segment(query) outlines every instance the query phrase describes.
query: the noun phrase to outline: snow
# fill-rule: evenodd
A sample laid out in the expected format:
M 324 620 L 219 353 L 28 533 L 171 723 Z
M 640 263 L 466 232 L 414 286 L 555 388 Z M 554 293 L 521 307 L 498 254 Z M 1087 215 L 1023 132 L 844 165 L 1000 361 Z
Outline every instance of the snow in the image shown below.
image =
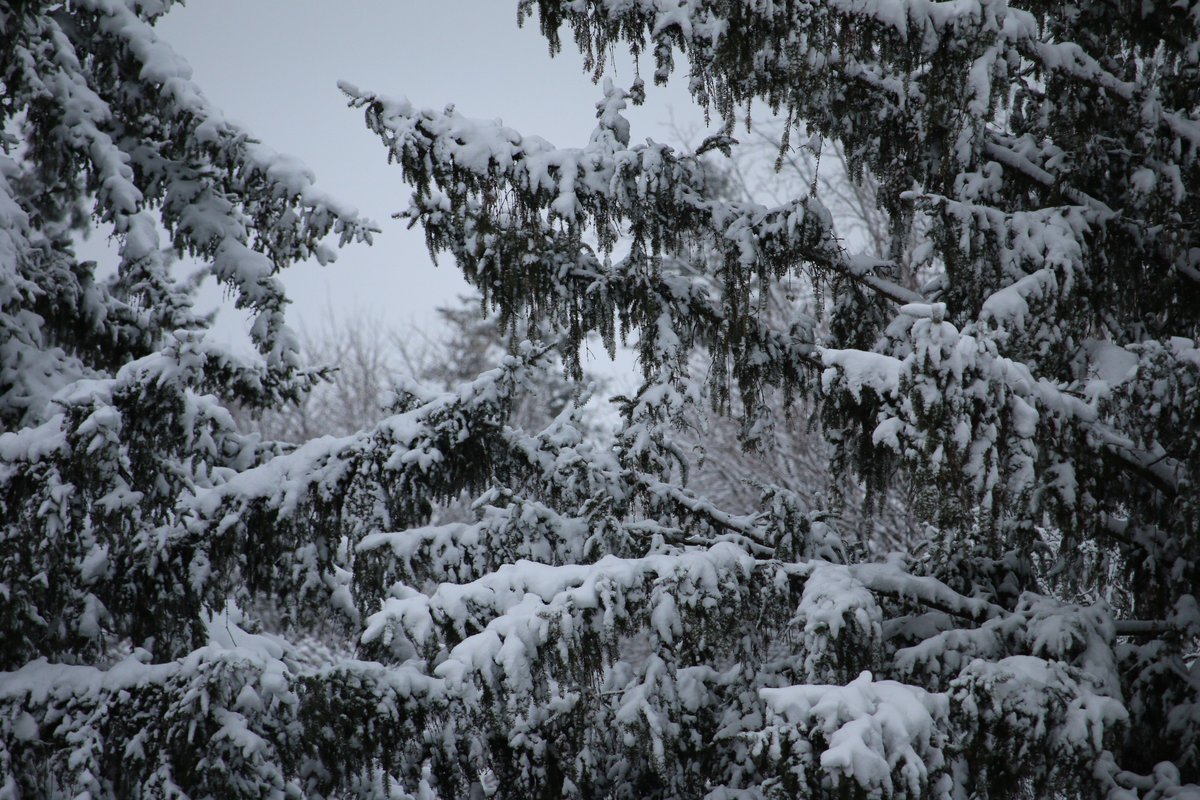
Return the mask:
M 991 294 L 984 302 L 980 315 L 981 320 L 992 320 L 997 326 L 1010 327 L 1023 330 L 1030 311 L 1030 302 L 1036 302 L 1057 294 L 1059 289 L 1057 278 L 1051 269 L 1043 269 L 1023 277 L 1011 285 Z
M 20 430 L 0 433 L 0 460 L 7 464 L 15 464 L 20 462 L 31 463 L 41 462 L 56 454 L 61 454 L 68 449 L 67 439 L 62 427 L 64 420 L 61 414 L 53 417 L 38 427 L 27 427 Z
M 827 368 L 822 377 L 822 385 L 828 392 L 836 380 L 844 380 L 845 384 L 856 400 L 861 398 L 863 388 L 868 388 L 881 395 L 896 395 L 899 391 L 903 365 L 900 360 L 884 354 L 855 350 L 839 350 L 823 348 L 818 352 Z
M 966 687 L 986 686 L 988 706 L 978 705 L 967 695 L 963 701 L 968 714 L 978 714 L 1010 724 L 1024 717 L 1021 723 L 1037 737 L 1023 746 L 1031 749 L 1043 742 L 1055 752 L 1068 753 L 1081 750 L 1096 753 L 1102 750 L 1106 730 L 1126 721 L 1129 715 L 1119 700 L 1099 693 L 1085 680 L 1079 680 L 1061 663 L 1030 656 L 1018 655 L 1003 658 L 995 662 L 975 660 L 964 669 L 957 681 L 959 692 L 970 692 Z
M 594 564 L 547 565 L 524 560 L 504 565 L 477 580 L 463 584 L 443 583 L 429 595 L 404 590 L 402 597 L 386 597 L 380 610 L 368 618 L 361 640 L 365 644 L 380 642 L 401 657 L 423 652 L 443 625 L 462 635 L 472 628 L 483 627 L 482 632 L 462 639 L 436 671 L 439 676 L 462 682 L 474 671 L 488 676 L 501 653 L 505 657 L 505 673 L 515 680 L 533 668 L 531 662 L 539 648 L 551 640 L 550 619 L 570 629 L 572 637 L 583 634 L 583 616 L 592 619 L 593 632 L 606 636 L 615 634 L 614 600 L 650 579 L 671 580 L 679 593 L 688 590 L 687 610 L 693 611 L 720 597 L 723 574 L 743 575 L 752 569 L 754 561 L 741 548 L 722 542 L 705 551 L 630 559 L 606 556 Z M 679 615 L 678 597 L 661 597 L 651 613 L 652 628 L 667 642 L 674 637 Z M 598 616 L 583 613 L 592 610 L 603 612 Z
M 1083 351 L 1087 354 L 1089 378 L 1084 392 L 1088 397 L 1099 399 L 1107 398 L 1113 390 L 1136 377 L 1139 364 L 1138 354 L 1108 341 L 1102 340 L 1089 340 L 1083 343 Z
M 819 755 L 819 764 L 832 778 L 835 788 L 845 778 L 853 781 L 870 796 L 922 797 L 931 775 L 944 766 L 940 751 L 950 709 L 949 697 L 890 680 L 875 681 L 871 673 L 865 671 L 847 685 L 803 685 L 759 690 L 776 725 L 804 732 L 818 730 L 829 746 Z

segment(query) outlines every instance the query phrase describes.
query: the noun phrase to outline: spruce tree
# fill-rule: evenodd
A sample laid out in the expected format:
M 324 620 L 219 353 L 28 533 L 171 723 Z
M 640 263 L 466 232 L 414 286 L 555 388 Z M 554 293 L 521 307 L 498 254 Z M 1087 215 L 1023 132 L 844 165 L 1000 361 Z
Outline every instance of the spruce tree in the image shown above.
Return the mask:
M 1200 797 L 1200 689 L 1196 470 L 1200 452 L 1197 149 L 1200 138 L 1200 13 L 1183 3 L 821 2 L 522 0 L 555 50 L 567 29 L 598 75 L 618 46 L 651 61 L 661 82 L 686 58 L 691 92 L 727 126 L 693 153 L 633 138 L 624 111 L 654 90 L 605 82 L 590 141 L 567 150 L 496 124 L 343 86 L 415 190 L 406 217 L 424 228 L 431 251 L 450 254 L 503 321 L 547 333 L 452 392 L 401 386 L 389 414 L 364 432 L 286 447 L 238 431 L 223 405 L 284 403 L 320 377 L 299 364 L 274 270 L 322 250 L 323 235 L 369 239 L 370 225 L 312 188 L 311 178 L 220 119 L 151 27 L 163 4 L 91 0 L 0 8 L 5 156 L 0 161 L 0 642 L 0 797 L 794 797 Z M 873 559 L 789 486 L 762 485 L 759 511 L 734 515 L 687 488 L 689 462 L 674 433 L 706 377 L 718 404 L 737 401 L 747 446 L 769 447 L 789 408 L 817 408 L 838 469 L 876 490 L 908 485 L 926 536 L 918 550 Z M 799 132 L 839 142 L 852 170 L 870 170 L 899 251 L 918 212 L 928 218 L 930 283 L 915 290 L 896 279 L 896 260 L 848 254 L 818 193 L 771 207 L 714 195 L 704 153 L 725 152 L 755 102 L 767 104 Z M 571 405 L 539 431 L 511 424 L 511 411 L 557 354 L 574 377 L 591 334 L 636 348 L 645 383 L 618 403 L 622 425 L 601 445 Z M 158 224 L 256 313 L 257 359 L 239 359 L 212 345 L 157 237 Z M 783 327 L 758 312 L 765 295 L 782 280 L 805 280 L 823 301 Z M 71 232 L 108 221 L 121 248 L 115 278 L 73 256 Z M 430 525 L 438 506 L 472 491 L 473 520 Z M 345 643 L 314 657 L 296 642 L 320 622 Z M 292 615 L 269 628 L 254 613 L 264 598 Z M 709 353 L 707 376 L 693 374 L 695 349 Z

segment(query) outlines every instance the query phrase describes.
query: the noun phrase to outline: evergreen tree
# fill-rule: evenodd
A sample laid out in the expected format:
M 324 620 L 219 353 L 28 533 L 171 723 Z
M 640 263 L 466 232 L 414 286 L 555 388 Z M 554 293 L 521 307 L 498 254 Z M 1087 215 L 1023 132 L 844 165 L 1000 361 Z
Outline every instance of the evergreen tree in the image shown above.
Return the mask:
M 500 125 L 344 87 L 416 190 L 407 217 L 424 227 L 432 251 L 450 253 L 503 321 L 528 317 L 544 335 L 452 392 L 405 387 L 390 414 L 366 431 L 285 448 L 237 432 L 223 401 L 268 404 L 299 394 L 314 377 L 299 365 L 272 270 L 319 250 L 323 233 L 365 239 L 370 228 L 216 116 L 150 27 L 161 5 L 92 0 L 0 8 L 5 129 L 17 132 L 2 169 L 0 433 L 0 669 L 0 797 L 1070 797 L 1200 797 L 1200 699 L 1197 501 L 1191 488 L 1199 457 L 1197 144 L 1200 140 L 1200 11 L 1186 5 L 827 2 L 524 0 L 555 49 L 565 25 L 598 71 L 612 47 L 651 53 L 660 80 L 685 56 L 693 93 L 731 126 L 697 151 L 727 150 L 736 116 L 756 99 L 845 148 L 850 167 L 871 170 L 898 249 L 920 207 L 943 274 L 917 292 L 894 279 L 895 260 L 847 254 L 819 197 L 801 195 L 773 207 L 715 196 L 700 155 L 633 141 L 623 111 L 647 89 L 606 84 L 593 137 L 580 149 L 559 149 Z M 732 514 L 687 488 L 688 461 L 671 428 L 695 400 L 691 353 L 709 353 L 712 394 L 741 404 L 746 443 L 768 447 L 774 417 L 793 399 L 815 404 L 841 468 L 880 488 L 907 480 L 929 540 L 922 552 L 867 560 L 789 487 L 765 485 L 757 513 Z M 587 440 L 573 405 L 538 431 L 510 424 L 512 408 L 556 351 L 574 377 L 588 334 L 634 342 L 644 377 L 608 447 Z M 213 347 L 154 239 L 156 220 L 257 312 L 260 360 L 237 360 Z M 781 331 L 756 312 L 772 286 L 796 274 L 823 291 L 826 324 L 801 314 Z M 92 218 L 111 221 L 122 249 L 116 278 L 106 283 L 71 254 L 70 229 Z M 322 618 L 341 626 L 353 652 L 303 659 L 290 632 Z M 258 597 L 286 598 L 296 620 L 267 630 L 246 611 Z M 475 493 L 474 520 L 431 526 L 431 514 L 465 490 Z

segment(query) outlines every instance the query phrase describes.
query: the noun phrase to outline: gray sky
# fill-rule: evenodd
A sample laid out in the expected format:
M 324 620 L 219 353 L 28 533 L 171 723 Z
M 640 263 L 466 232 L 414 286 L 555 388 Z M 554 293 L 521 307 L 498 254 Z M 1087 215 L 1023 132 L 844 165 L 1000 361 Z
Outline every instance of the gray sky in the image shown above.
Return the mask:
M 567 37 L 561 54 L 552 60 L 534 18 L 518 29 L 515 0 L 355 0 L 196 0 L 174 10 L 159 24 L 160 35 L 192 64 L 195 81 L 222 110 L 273 149 L 298 157 L 316 172 L 319 185 L 379 223 L 383 230 L 372 247 L 348 246 L 332 266 L 299 265 L 283 273 L 293 304 L 290 315 L 294 326 L 319 325 L 328 307 L 338 315 L 373 314 L 396 326 L 415 324 L 427 327 L 435 320 L 433 309 L 466 289 L 453 264 L 431 265 L 420 229 L 408 230 L 390 217 L 407 206 L 410 189 L 401 181 L 399 167 L 387 164 L 384 146 L 366 130 L 360 111 L 348 108 L 336 84 L 339 79 L 382 94 L 408 96 L 416 105 L 440 108 L 452 101 L 464 115 L 498 119 L 524 133 L 540 135 L 559 146 L 582 146 L 594 127 L 594 104 L 601 96 Z M 665 124 L 672 109 L 678 119 L 699 126 L 701 118 L 679 80 L 667 89 L 649 86 L 647 105 L 630 113 L 634 141 L 673 139 Z M 627 58 L 608 72 L 619 85 L 628 86 L 635 74 Z M 240 320 L 223 313 L 217 331 L 236 340 Z M 653 66 L 642 63 L 647 79 Z

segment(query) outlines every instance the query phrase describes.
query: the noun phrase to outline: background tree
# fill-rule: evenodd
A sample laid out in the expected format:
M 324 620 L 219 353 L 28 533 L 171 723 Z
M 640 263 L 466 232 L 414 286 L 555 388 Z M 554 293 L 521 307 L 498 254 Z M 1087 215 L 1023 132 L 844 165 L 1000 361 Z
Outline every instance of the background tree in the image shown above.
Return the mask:
M 213 119 L 149 25 L 157 8 L 100 1 L 3 10 L 5 110 L 59 105 L 12 121 L 24 141 L 4 163 L 4 323 L 45 370 L 2 395 L 15 430 L 0 435 L 4 672 L 0 677 L 0 791 L 10 796 L 343 797 L 1182 797 L 1197 794 L 1197 502 L 1188 491 L 1196 468 L 1196 356 L 1196 17 L 1183 7 L 949 4 L 522 2 L 555 48 L 566 29 L 592 62 L 618 45 L 651 55 L 662 80 L 686 57 L 693 93 L 730 123 L 756 98 L 844 149 L 851 170 L 871 169 L 896 242 L 922 207 L 943 279 L 917 290 L 902 285 L 895 259 L 849 254 L 821 200 L 802 194 L 776 204 L 714 195 L 705 156 L 732 144 L 719 134 L 691 152 L 633 140 L 624 111 L 647 87 L 606 85 L 586 145 L 564 150 L 497 124 L 344 87 L 415 191 L 406 217 L 424 227 L 431 251 L 450 253 L 505 328 L 528 319 L 531 336 L 498 366 L 446 393 L 402 386 L 387 417 L 359 433 L 282 447 L 238 432 L 218 399 L 291 397 L 304 383 L 270 269 L 311 251 L 327 229 L 365 237 L 367 227 Z M 876 559 L 852 547 L 790 487 L 765 483 L 754 513 L 734 513 L 687 488 L 689 458 L 675 431 L 695 402 L 693 354 L 705 350 L 709 392 L 742 411 L 744 438 L 761 446 L 789 403 L 815 403 L 839 469 L 853 469 L 875 490 L 907 479 L 930 544 L 921 552 Z M 140 284 L 157 299 L 123 311 L 58 235 L 82 202 L 112 218 L 125 249 L 142 242 L 121 215 L 155 212 L 259 313 L 260 362 L 241 363 L 206 345 L 178 283 L 156 266 Z M 622 422 L 604 445 L 589 439 L 574 405 L 537 431 L 508 424 L 514 406 L 558 355 L 574 378 L 591 334 L 634 343 L 645 383 L 618 402 Z M 248 611 L 261 596 L 286 597 L 301 627 L 326 618 L 349 646 L 316 663 L 297 651 L 289 618 L 270 628 Z M 788 276 L 801 276 L 829 300 L 782 329 L 758 312 Z M 437 525 L 434 514 L 467 490 L 474 518 Z M 79 333 L 134 343 L 105 362 Z
M 485 371 L 497 368 L 525 337 L 500 329 L 497 317 L 483 312 L 479 298 L 463 296 L 454 304 L 437 308 L 442 327 L 425 330 L 410 326 L 394 326 L 377 317 L 355 313 L 341 319 L 331 308 L 320 325 L 299 330 L 300 351 L 304 362 L 328 369 L 329 375 L 295 402 L 268 409 L 238 409 L 235 415 L 242 429 L 259 431 L 268 439 L 297 444 L 325 435 L 345 436 L 373 425 L 385 410 L 394 389 L 414 382 L 448 392 Z M 548 371 L 538 378 L 539 390 L 516 400 L 510 423 L 527 430 L 540 429 L 578 397 L 583 388 L 562 378 L 561 372 Z
M 807 402 L 790 409 L 788 418 L 772 429 L 764 446 L 747 448 L 739 413 L 705 413 L 709 403 L 699 402 L 687 424 L 679 429 L 678 438 L 697 458 L 688 486 L 725 508 L 749 511 L 757 507 L 762 482 L 790 487 L 809 507 L 826 509 L 836 519 L 843 536 L 878 553 L 921 547 L 922 526 L 907 500 L 908 487 L 899 480 L 869 496 L 855 475 L 830 472 L 834 451 L 816 424 L 816 406 Z M 846 245 L 883 259 L 892 251 L 890 221 L 880 206 L 877 180 L 866 170 L 854 177 L 844 149 L 835 142 L 826 146 L 819 136 L 790 131 L 784 118 L 756 119 L 752 128 L 737 132 L 742 141 L 731 142 L 728 157 L 710 156 L 705 163 L 712 172 L 710 195 L 730 200 L 782 205 L 792 195 L 810 193 L 825 202 Z M 828 332 L 822 328 L 824 292 L 800 273 L 766 288 L 755 313 L 782 334 L 798 319 L 811 319 L 818 336 Z M 898 283 L 914 290 L 938 268 L 930 263 L 923 221 L 920 217 L 897 249 Z M 701 348 L 692 356 L 692 373 L 703 376 L 710 355 Z M 691 148 L 697 135 L 671 122 L 672 137 Z M 917 278 L 922 265 L 926 275 Z

